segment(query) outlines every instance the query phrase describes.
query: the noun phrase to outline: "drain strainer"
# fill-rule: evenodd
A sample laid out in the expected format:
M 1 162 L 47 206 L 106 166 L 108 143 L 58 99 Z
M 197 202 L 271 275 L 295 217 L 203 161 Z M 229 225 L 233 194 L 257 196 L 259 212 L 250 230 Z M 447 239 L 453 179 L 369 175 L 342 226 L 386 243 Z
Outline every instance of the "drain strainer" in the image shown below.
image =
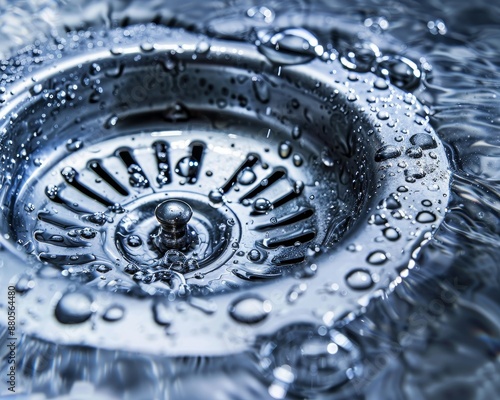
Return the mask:
M 392 85 L 389 61 L 382 73 L 361 72 L 323 50 L 312 35 L 296 29 L 258 35 L 258 45 L 209 38 L 150 25 L 91 34 L 70 33 L 66 41 L 15 58 L 4 78 L 7 88 L 2 96 L 2 239 L 7 250 L 4 273 L 23 295 L 23 329 L 26 334 L 58 343 L 176 355 L 223 354 L 247 349 L 257 335 L 272 333 L 285 324 L 297 321 L 331 325 L 365 305 L 374 294 L 407 273 L 413 253 L 444 216 L 449 179 L 444 149 L 415 98 Z

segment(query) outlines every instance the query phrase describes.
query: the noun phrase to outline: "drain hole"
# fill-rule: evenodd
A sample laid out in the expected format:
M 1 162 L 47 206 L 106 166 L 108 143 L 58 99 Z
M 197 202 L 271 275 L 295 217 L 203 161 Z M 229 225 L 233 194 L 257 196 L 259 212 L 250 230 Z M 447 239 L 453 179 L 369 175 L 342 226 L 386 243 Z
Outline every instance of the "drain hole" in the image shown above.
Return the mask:
M 128 190 L 124 187 L 116 180 L 110 175 L 108 171 L 105 170 L 97 160 L 91 160 L 88 165 L 88 168 L 92 170 L 102 179 L 116 190 L 120 194 L 124 196 L 128 196 L 129 194 Z
M 292 234 L 285 236 L 277 237 L 263 240 L 263 245 L 268 248 L 273 249 L 278 248 L 282 246 L 286 247 L 295 246 L 299 246 L 312 240 L 316 237 L 316 232 L 312 231 L 305 231 L 298 233 Z

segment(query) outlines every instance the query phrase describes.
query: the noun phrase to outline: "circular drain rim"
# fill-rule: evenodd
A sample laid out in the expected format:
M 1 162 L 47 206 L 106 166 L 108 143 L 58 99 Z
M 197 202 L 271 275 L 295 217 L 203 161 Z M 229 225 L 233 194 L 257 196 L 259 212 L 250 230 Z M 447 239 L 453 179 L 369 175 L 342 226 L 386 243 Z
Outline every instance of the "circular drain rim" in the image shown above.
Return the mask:
M 372 163 L 378 183 L 383 182 L 371 195 L 368 206 L 355 225 L 342 239 L 342 246 L 317 259 L 304 273 L 311 276 L 301 284 L 292 278 L 279 280 L 270 285 L 257 285 L 246 292 L 270 301 L 269 316 L 256 324 L 242 324 L 232 319 L 227 311 L 235 299 L 232 294 L 221 294 L 209 299 L 191 297 L 171 304 L 170 321 L 162 325 L 155 323 L 146 309 L 157 310 L 161 304 L 157 298 L 132 298 L 105 291 L 91 291 L 70 281 L 47 276 L 37 278 L 34 287 L 24 293 L 19 305 L 19 313 L 26 316 L 36 312 L 37 318 L 26 317 L 22 329 L 25 334 L 60 344 L 88 346 L 166 355 L 218 355 L 247 350 L 257 335 L 271 335 L 281 326 L 294 322 L 320 324 L 331 326 L 349 313 L 360 309 L 381 290 L 398 283 L 412 265 L 411 255 L 443 218 L 445 203 L 433 221 L 419 223 L 420 233 L 408 238 L 404 246 L 387 243 L 405 254 L 393 253 L 391 257 L 379 257 L 371 266 L 366 261 L 381 246 L 372 240 L 380 235 L 380 227 L 376 223 L 368 223 L 375 213 L 390 213 L 391 207 L 387 200 L 392 199 L 403 202 L 411 219 L 401 219 L 405 226 L 401 231 L 410 232 L 417 214 L 426 210 L 425 206 L 414 203 L 422 197 L 422 192 L 410 190 L 412 198 L 402 193 L 395 199 L 398 187 L 407 185 L 403 169 L 394 168 L 390 159 Z M 371 139 L 377 147 L 394 141 L 394 129 L 386 124 L 393 120 L 393 116 L 379 118 L 381 110 L 372 106 L 374 75 L 358 73 L 353 76 L 336 61 L 327 63 L 315 58 L 306 64 L 285 66 L 280 69 L 281 78 L 299 82 L 305 77 L 308 87 L 300 88 L 312 94 L 317 83 L 335 93 L 338 101 L 347 104 L 354 99 L 357 113 L 367 119 L 375 129 Z M 215 39 L 208 39 L 179 30 L 149 27 L 149 33 L 155 40 L 154 52 L 177 52 L 178 56 L 187 62 L 209 61 L 214 64 L 247 68 L 272 72 L 276 68 L 253 45 Z M 10 85 L 0 112 L 7 122 L 1 125 L 8 132 L 9 124 L 17 110 L 27 106 L 38 82 L 45 82 L 54 74 L 81 63 L 88 64 L 100 59 L 111 57 L 108 49 L 96 48 L 82 54 L 69 50 L 62 60 L 47 62 L 32 73 L 32 80 L 27 77 Z M 54 309 L 65 292 L 80 291 L 92 299 L 92 317 L 84 323 L 64 325 L 55 320 Z M 415 129 L 414 120 L 420 107 L 411 96 L 390 85 L 388 95 L 397 108 L 390 110 L 398 116 L 399 129 Z M 434 139 L 437 168 L 427 173 L 427 178 L 440 186 L 439 193 L 446 196 L 449 184 L 448 165 L 443 147 L 427 121 L 423 120 L 421 129 Z M 376 279 L 367 291 L 346 290 L 345 278 L 353 267 L 369 270 Z M 23 273 L 35 272 L 5 251 L 3 274 L 14 284 Z M 117 302 L 126 305 L 126 314 L 121 320 L 110 324 L 96 319 Z M 120 54 L 144 54 L 144 50 L 132 39 L 124 41 Z M 210 40 L 210 49 L 201 55 L 198 50 L 198 43 Z M 2 243 L 15 254 L 15 247 L 3 238 Z M 55 293 L 49 301 L 40 302 L 48 293 Z M 396 175 L 385 180 L 385 174 L 397 170 Z M 192 326 L 193 321 L 198 321 L 203 330 Z M 407 135 L 405 142 L 409 148 L 413 144 Z M 122 31 L 109 37 L 122 36 Z M 364 243 L 361 250 L 356 242 Z M 178 43 L 183 43 L 181 53 Z M 427 191 L 425 185 L 418 189 Z M 405 156 L 408 162 L 415 162 Z

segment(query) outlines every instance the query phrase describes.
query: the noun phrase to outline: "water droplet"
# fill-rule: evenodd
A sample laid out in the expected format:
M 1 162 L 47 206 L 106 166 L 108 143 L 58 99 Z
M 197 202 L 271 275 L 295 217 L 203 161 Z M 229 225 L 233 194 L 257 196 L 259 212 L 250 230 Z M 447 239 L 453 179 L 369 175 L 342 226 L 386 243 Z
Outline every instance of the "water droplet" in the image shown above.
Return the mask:
M 357 96 L 353 93 L 349 93 L 347 97 L 347 100 L 353 102 L 357 100 Z
M 124 268 L 124 272 L 128 273 L 129 274 L 134 274 L 138 272 L 139 272 L 140 269 L 135 265 L 133 264 L 129 264 Z
M 77 139 L 69 139 L 66 144 L 66 147 L 68 151 L 73 152 L 78 150 L 82 148 L 83 147 L 83 143 L 81 140 Z
M 373 214 L 375 215 L 371 215 L 369 221 L 367 221 L 371 224 L 379 225 L 383 225 L 387 223 L 388 222 L 386 218 L 383 216 L 379 214 Z
M 324 165 L 328 167 L 332 167 L 334 164 L 334 160 L 332 155 L 329 149 L 328 148 L 324 148 L 321 153 L 321 159 Z
M 29 213 L 34 212 L 35 208 L 34 204 L 30 203 L 26 204 L 25 203 L 24 210 Z
M 288 291 L 287 296 L 287 300 L 289 304 L 296 302 L 299 298 L 301 296 L 307 291 L 307 284 L 303 283 L 300 284 L 294 285 L 293 285 L 291 289 Z
M 300 167 L 303 163 L 303 158 L 298 154 L 294 154 L 292 158 L 293 162 L 293 163 L 296 167 Z
M 377 162 L 386 161 L 386 160 L 399 157 L 401 155 L 401 151 L 398 147 L 390 145 L 387 145 L 382 147 L 376 152 L 375 157 L 375 161 Z
M 351 289 L 356 290 L 366 290 L 372 287 L 374 284 L 373 280 L 370 274 L 367 270 L 359 269 L 355 269 L 347 274 L 345 278 L 348 285 Z
M 410 157 L 413 158 L 421 158 L 423 154 L 422 149 L 421 147 L 416 146 L 412 146 L 406 150 L 406 154 Z
M 154 321 L 159 325 L 163 326 L 167 326 L 171 324 L 173 320 L 173 314 L 168 305 L 162 302 L 158 302 L 153 305 L 153 310 L 152 308 Z
M 388 240 L 392 241 L 395 241 L 399 239 L 400 238 L 400 234 L 399 233 L 395 228 L 389 227 L 383 230 L 384 237 L 385 236 Z
M 120 305 L 111 305 L 105 312 L 103 316 L 103 319 L 110 322 L 114 322 L 119 320 L 123 318 L 125 311 L 124 307 Z
M 70 167 L 65 167 L 61 172 L 61 173 L 65 180 L 69 183 L 73 182 L 77 174 L 77 172 L 74 168 Z
M 432 213 L 428 211 L 422 211 L 417 214 L 416 221 L 420 223 L 430 223 L 436 221 L 436 216 Z
M 256 249 L 252 249 L 248 254 L 248 256 L 247 256 L 249 260 L 254 262 L 259 261 L 261 257 L 261 253 Z
M 393 196 L 395 195 L 391 195 L 386 198 L 379 203 L 379 207 L 386 209 L 392 210 L 399 209 L 401 206 L 400 202 Z
M 99 64 L 97 63 L 92 63 L 89 69 L 89 73 L 92 75 L 94 75 L 98 74 L 101 70 L 101 68 Z
M 257 198 L 253 204 L 253 208 L 255 212 L 262 213 L 264 213 L 268 211 L 272 208 L 272 204 L 268 199 L 262 198 Z
M 211 45 L 210 47 L 210 43 L 205 40 L 202 40 L 198 43 L 197 43 L 195 51 L 198 54 L 204 54 L 209 52 Z
M 386 90 L 388 87 L 387 81 L 385 79 L 381 78 L 378 78 L 374 81 L 373 86 L 377 89 L 382 90 Z
M 184 122 L 190 119 L 189 111 L 186 106 L 178 102 L 173 105 L 168 107 L 163 114 L 164 119 L 169 122 Z
M 425 177 L 426 175 L 425 171 L 421 168 L 417 166 L 412 166 L 414 167 L 410 167 L 407 169 L 405 171 L 406 180 L 411 183 L 415 181 L 415 179 L 421 179 Z
M 388 258 L 385 252 L 381 251 L 375 251 L 371 253 L 370 253 L 367 258 L 367 262 L 374 265 L 381 265 L 385 263 L 388 259 Z
M 55 315 L 58 321 L 64 324 L 75 324 L 82 323 L 89 319 L 92 314 L 92 298 L 88 294 L 80 292 L 70 292 L 63 295 L 56 306 Z
M 97 231 L 89 227 L 85 227 L 79 231 L 80 236 L 85 239 L 92 239 L 97 236 Z
M 151 52 L 155 49 L 155 47 L 154 43 L 144 42 L 146 43 L 142 43 L 140 46 L 141 51 L 146 52 L 144 53 Z
M 296 194 L 300 194 L 304 190 L 305 186 L 304 182 L 299 180 L 298 180 L 294 182 L 294 184 L 293 189 Z
M 186 156 L 179 160 L 174 170 L 177 174 L 183 177 L 191 178 L 191 180 L 195 179 L 199 166 L 199 161 L 195 158 L 191 156 Z
M 271 303 L 267 300 L 265 300 L 259 296 L 250 294 L 239 298 L 230 305 L 229 310 L 230 316 L 236 321 L 247 324 L 254 324 L 263 321 L 269 314 L 272 308 Z
M 414 145 L 419 147 L 424 150 L 432 149 L 437 147 L 437 145 L 434 139 L 431 135 L 424 133 L 418 133 L 410 137 L 410 142 Z
M 319 45 L 318 39 L 310 32 L 302 28 L 289 28 L 276 33 L 272 32 L 258 32 L 259 41 L 258 46 L 259 50 L 272 62 L 283 65 L 299 64 L 309 62 L 318 55 L 323 54 L 323 47 Z
M 422 200 L 421 204 L 426 207 L 428 207 L 432 206 L 432 202 L 430 200 L 426 199 L 425 199 L 423 200 Z
M 266 82 L 262 76 L 254 76 L 252 79 L 252 84 L 255 95 L 257 99 L 261 102 L 265 104 L 269 102 L 270 98 L 270 91 L 268 83 Z
M 118 122 L 118 116 L 116 115 L 112 115 L 105 121 L 104 126 L 106 129 L 110 129 L 116 126 Z
M 242 185 L 249 185 L 255 182 L 257 178 L 256 174 L 255 173 L 250 167 L 246 167 L 239 173 L 237 178 L 237 182 Z
M 275 17 L 275 14 L 273 10 L 265 6 L 256 6 L 249 8 L 246 13 L 246 16 L 255 20 L 262 21 L 269 24 L 273 22 Z
M 375 44 L 367 42 L 360 42 L 362 43 L 357 43 L 352 46 L 344 46 L 345 48 L 341 49 L 339 58 L 342 65 L 348 69 L 360 72 L 366 72 L 370 70 L 375 60 L 381 54 L 378 48 Z
M 41 93 L 43 89 L 43 86 L 40 84 L 36 84 L 32 87 L 31 92 L 33 95 L 37 95 Z
M 104 264 L 100 264 L 95 268 L 97 272 L 101 273 L 105 273 L 109 272 L 112 268 L 111 267 Z
M 119 56 L 119 55 L 123 54 L 123 49 L 119 47 L 114 47 L 110 49 L 110 53 L 115 56 Z
M 300 138 L 302 133 L 301 128 L 298 126 L 294 126 L 292 130 L 292 138 L 296 140 Z
M 88 219 L 90 222 L 99 225 L 104 225 L 107 221 L 108 223 L 108 218 L 104 213 L 100 212 L 95 212 L 95 213 L 89 216 Z
M 211 191 L 210 192 L 208 196 L 208 197 L 212 205 L 219 205 L 223 203 L 223 195 L 219 189 L 216 189 Z
M 35 281 L 28 276 L 24 275 L 20 276 L 15 284 L 15 290 L 19 293 L 25 293 L 35 287 Z
M 389 113 L 385 111 L 379 111 L 377 114 L 377 118 L 380 120 L 388 120 L 390 117 Z
M 285 159 L 289 157 L 292 151 L 292 147 L 288 141 L 280 143 L 279 147 L 278 152 L 281 158 Z
M 385 56 L 380 62 L 377 68 L 377 73 L 382 76 L 389 79 L 392 84 L 406 90 L 410 90 L 414 89 L 420 84 L 421 72 L 416 64 L 412 61 L 404 57 L 395 55 L 397 56 Z
M 129 235 L 127 239 L 127 245 L 131 247 L 138 247 L 142 245 L 142 239 L 137 235 Z

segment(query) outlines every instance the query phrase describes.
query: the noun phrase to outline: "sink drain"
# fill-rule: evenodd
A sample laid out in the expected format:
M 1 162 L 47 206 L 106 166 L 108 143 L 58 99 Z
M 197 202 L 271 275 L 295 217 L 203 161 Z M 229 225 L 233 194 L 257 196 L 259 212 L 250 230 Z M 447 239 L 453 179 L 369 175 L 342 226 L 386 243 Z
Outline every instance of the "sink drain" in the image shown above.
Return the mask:
M 23 330 L 29 335 L 55 342 L 170 355 L 224 354 L 247 349 L 258 335 L 270 334 L 283 325 L 297 321 L 331 325 L 364 306 L 370 298 L 407 274 L 413 253 L 444 218 L 449 178 L 444 150 L 415 97 L 392 85 L 409 80 L 390 75 L 390 68 L 402 60 L 382 58 L 383 73 L 364 72 L 324 50 L 313 36 L 298 28 L 258 35 L 258 45 L 208 38 L 152 25 L 100 32 L 69 34 L 66 40 L 12 59 L 0 110 L 2 139 L 1 225 L 4 247 L 21 258 L 8 257 L 4 272 L 23 294 Z

